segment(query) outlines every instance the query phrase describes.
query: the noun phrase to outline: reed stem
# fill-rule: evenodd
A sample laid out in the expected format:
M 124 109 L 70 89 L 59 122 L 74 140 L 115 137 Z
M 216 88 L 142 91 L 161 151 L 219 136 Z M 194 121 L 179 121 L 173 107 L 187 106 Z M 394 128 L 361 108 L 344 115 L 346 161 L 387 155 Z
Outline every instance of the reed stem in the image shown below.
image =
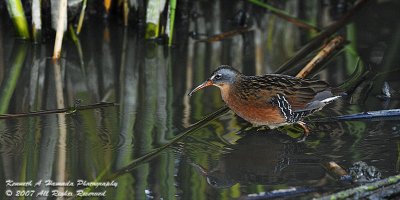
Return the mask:
M 28 25 L 23 8 L 21 1 L 22 0 L 6 0 L 7 9 L 15 27 L 17 30 L 18 36 L 22 38 L 23 39 L 29 39 L 30 37 Z

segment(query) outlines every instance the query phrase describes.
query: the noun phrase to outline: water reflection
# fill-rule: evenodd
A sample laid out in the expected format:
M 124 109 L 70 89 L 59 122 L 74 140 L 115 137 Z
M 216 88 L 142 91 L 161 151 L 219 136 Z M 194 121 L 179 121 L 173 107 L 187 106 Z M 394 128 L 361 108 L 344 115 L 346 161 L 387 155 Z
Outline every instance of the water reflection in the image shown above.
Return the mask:
M 197 84 L 204 80 L 215 67 L 221 64 L 230 64 L 247 74 L 259 74 L 274 71 L 311 37 L 312 33 L 304 33 L 299 28 L 244 2 L 216 1 L 211 2 L 195 1 L 191 7 L 199 14 L 190 18 L 181 12 L 177 32 L 180 37 L 172 49 L 144 39 L 140 28 L 123 28 L 113 22 L 89 16 L 87 25 L 80 37 L 80 47 L 66 39 L 62 62 L 55 66 L 46 57 L 52 53 L 52 47 L 43 44 L 34 46 L 11 38 L 9 31 L 3 29 L 9 25 L 4 20 L 0 22 L 0 70 L 1 74 L 0 101 L 0 114 L 56 109 L 62 107 L 59 100 L 64 99 L 64 106 L 74 106 L 78 100 L 82 106 L 104 101 L 115 102 L 117 106 L 77 111 L 61 115 L 53 114 L 0 120 L 0 130 L 1 180 L 28 181 L 51 180 L 76 181 L 80 179 L 91 181 L 103 181 L 114 180 L 119 183 L 117 188 L 91 188 L 95 191 L 106 190 L 110 199 L 143 199 L 147 198 L 164 199 L 221 199 L 238 198 L 248 194 L 295 186 L 324 187 L 328 192 L 340 188 L 342 183 L 331 177 L 321 164 L 326 161 L 334 161 L 344 166 L 350 166 L 352 162 L 362 160 L 379 168 L 384 177 L 398 173 L 400 164 L 398 159 L 399 131 L 398 120 L 392 121 L 366 122 L 362 121 L 310 123 L 311 134 L 304 143 L 296 143 L 299 132 L 290 127 L 272 131 L 258 131 L 231 112 L 227 112 L 192 132 L 186 133 L 186 128 L 224 105 L 216 88 L 200 92 L 191 98 L 186 95 Z M 399 87 L 398 74 L 392 73 L 396 68 L 396 56 L 373 58 L 373 66 L 385 66 L 385 73 L 368 79 L 352 100 L 344 98 L 313 117 L 318 118 L 385 108 L 398 108 L 399 100 L 394 98 L 387 105 L 375 97 L 380 91 L 383 81 L 387 81 L 397 92 Z M 354 50 L 359 52 L 364 62 L 371 52 L 375 55 L 398 55 L 397 34 L 389 37 L 387 32 L 396 32 L 398 28 L 385 26 L 386 31 L 374 39 L 385 44 L 371 50 L 375 43 L 362 37 L 360 43 Z M 348 52 L 342 52 L 316 76 L 331 82 L 334 86 L 339 83 L 353 71 L 357 57 Z M 189 32 L 214 35 L 238 26 L 234 17 L 240 18 L 239 23 L 251 25 L 253 30 L 220 42 L 209 43 L 197 42 L 189 37 Z M 317 13 L 317 7 L 306 1 L 299 3 L 288 1 L 286 6 L 296 10 L 298 4 L 311 6 Z M 369 20 L 369 13 L 364 13 L 364 17 L 356 20 L 353 28 L 360 28 L 359 24 Z M 38 192 L 58 189 L 42 185 L 33 189 Z M 0 183 L 0 191 L 17 189 L 7 187 L 4 181 Z M 368 32 L 366 37 L 373 37 L 378 26 Z M 176 139 L 183 132 L 185 137 Z M 67 188 L 74 191 L 83 188 Z M 364 30 L 354 34 L 365 34 Z M 327 12 L 327 18 L 333 17 Z
M 23 152 L 25 147 L 24 142 L 25 139 L 23 134 L 14 134 L 20 132 L 21 132 L 21 128 L 23 131 L 23 128 L 19 122 L 18 124 L 18 120 L 13 120 L 8 123 L 13 124 L 10 126 L 2 126 L 2 131 L 1 129 L 2 134 L 0 140 L 1 138 L 1 144 L 5 144 L 1 146 L 1 151 L 2 155 L 7 156 L 14 156 L 19 154 Z
M 208 170 L 197 164 L 191 163 L 207 181 L 212 187 L 221 188 L 227 188 L 239 183 L 242 186 L 250 185 L 254 184 L 270 186 L 276 185 L 297 186 L 304 186 L 305 184 L 316 185 L 325 179 L 326 173 L 321 164 L 321 159 L 314 154 L 310 154 L 310 150 L 305 144 L 296 142 L 278 131 L 269 131 L 261 132 L 253 130 L 245 132 L 246 136 L 237 141 L 237 144 L 227 146 L 230 150 L 229 152 L 221 155 L 217 160 L 215 166 Z

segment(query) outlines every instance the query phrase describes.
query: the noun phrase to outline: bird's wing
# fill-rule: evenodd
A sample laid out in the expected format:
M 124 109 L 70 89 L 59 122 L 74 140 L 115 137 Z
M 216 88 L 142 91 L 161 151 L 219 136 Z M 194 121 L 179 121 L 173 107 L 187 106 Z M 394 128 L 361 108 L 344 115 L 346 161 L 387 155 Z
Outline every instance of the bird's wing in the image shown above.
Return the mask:
M 262 76 L 250 76 L 241 84 L 242 90 L 248 91 L 245 94 L 254 101 L 264 102 L 271 102 L 278 94 L 284 96 L 287 100 L 293 110 L 294 111 L 299 110 L 312 109 L 314 106 L 313 102 L 318 102 L 333 96 L 329 86 L 326 82 L 319 80 L 302 79 L 284 75 L 279 75 L 270 74 Z M 264 97 L 265 99 L 261 99 Z

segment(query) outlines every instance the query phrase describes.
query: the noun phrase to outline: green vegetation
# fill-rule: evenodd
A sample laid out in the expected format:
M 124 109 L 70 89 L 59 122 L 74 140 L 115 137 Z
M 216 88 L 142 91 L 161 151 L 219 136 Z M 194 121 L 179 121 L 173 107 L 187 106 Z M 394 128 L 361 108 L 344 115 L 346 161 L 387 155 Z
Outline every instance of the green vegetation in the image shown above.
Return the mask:
M 17 31 L 19 37 L 21 37 L 23 39 L 29 39 L 30 37 L 28 25 L 26 18 L 21 1 L 22 0 L 8 0 L 6 1 L 7 7 L 7 9 L 15 27 Z

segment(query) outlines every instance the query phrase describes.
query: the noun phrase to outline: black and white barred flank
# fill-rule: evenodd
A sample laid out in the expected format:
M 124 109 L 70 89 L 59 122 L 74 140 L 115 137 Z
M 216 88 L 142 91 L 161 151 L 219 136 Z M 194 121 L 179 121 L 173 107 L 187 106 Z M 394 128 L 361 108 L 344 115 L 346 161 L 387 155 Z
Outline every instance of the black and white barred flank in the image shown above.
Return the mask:
M 280 109 L 287 123 L 294 123 L 299 121 L 304 117 L 318 110 L 319 110 L 327 104 L 338 98 L 339 98 L 339 96 L 335 96 L 325 99 L 321 101 L 315 101 L 309 104 L 305 109 L 293 111 L 292 107 L 285 97 L 284 95 L 278 94 L 277 95 L 277 96 L 272 98 L 271 101 L 272 104 L 278 106 Z

